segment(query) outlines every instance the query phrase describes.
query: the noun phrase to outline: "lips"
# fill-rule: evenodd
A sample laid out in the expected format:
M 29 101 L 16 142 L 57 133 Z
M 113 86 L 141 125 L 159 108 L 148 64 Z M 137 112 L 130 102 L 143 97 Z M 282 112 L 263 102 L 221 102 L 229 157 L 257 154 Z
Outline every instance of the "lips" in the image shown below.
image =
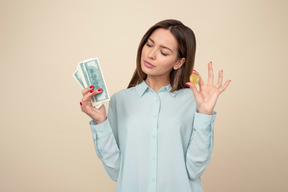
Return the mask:
M 148 68 L 154 68 L 155 66 L 148 62 L 144 60 L 144 65 Z

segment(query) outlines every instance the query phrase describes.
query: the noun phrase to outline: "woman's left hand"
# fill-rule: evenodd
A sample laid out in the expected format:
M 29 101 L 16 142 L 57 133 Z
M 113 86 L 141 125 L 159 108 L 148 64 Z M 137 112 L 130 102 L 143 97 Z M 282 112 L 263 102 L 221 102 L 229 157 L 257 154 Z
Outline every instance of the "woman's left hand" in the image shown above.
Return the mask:
M 209 62 L 208 67 L 208 81 L 205 85 L 200 75 L 197 71 L 193 70 L 193 74 L 194 72 L 199 78 L 199 92 L 196 86 L 190 82 L 187 82 L 186 85 L 190 87 L 193 92 L 195 99 L 197 107 L 197 112 L 200 113 L 210 115 L 212 114 L 218 98 L 221 93 L 226 89 L 231 81 L 232 80 L 227 80 L 224 85 L 222 85 L 223 79 L 223 70 L 219 71 L 218 81 L 216 85 L 213 85 L 214 77 L 213 71 L 212 62 Z

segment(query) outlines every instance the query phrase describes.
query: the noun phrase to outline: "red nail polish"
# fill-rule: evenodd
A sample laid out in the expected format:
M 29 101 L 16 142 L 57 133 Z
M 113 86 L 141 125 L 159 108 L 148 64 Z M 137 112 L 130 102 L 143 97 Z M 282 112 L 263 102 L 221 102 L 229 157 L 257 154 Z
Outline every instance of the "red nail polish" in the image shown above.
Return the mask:
M 94 88 L 94 86 L 92 85 L 88 88 Z
M 93 93 L 94 90 L 91 90 L 90 93 Z
M 82 106 L 82 102 L 80 102 L 81 107 Z
M 100 92 L 104 89 L 101 88 L 97 90 L 99 91 L 97 92 Z
M 188 83 L 185 83 L 189 88 L 190 86 Z
M 193 72 L 198 72 L 195 70 L 193 70 Z

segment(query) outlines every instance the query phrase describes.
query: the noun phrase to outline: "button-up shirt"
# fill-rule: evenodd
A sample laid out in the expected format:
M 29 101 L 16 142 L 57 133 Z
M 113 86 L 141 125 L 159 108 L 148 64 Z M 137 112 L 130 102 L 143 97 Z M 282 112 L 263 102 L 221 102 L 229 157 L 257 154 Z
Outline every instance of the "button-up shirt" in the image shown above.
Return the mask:
M 213 127 L 216 114 L 208 115 L 198 113 L 192 90 L 184 88 L 177 91 L 171 92 L 171 85 L 166 86 L 161 88 L 157 93 L 153 90 L 144 82 L 134 87 L 120 91 L 112 96 L 109 104 L 108 119 L 100 124 L 96 125 L 94 121 L 90 122 L 94 142 L 97 155 L 102 162 L 106 172 L 112 180 L 117 181 L 116 192 L 199 192 L 203 191 L 200 178 L 210 160 L 211 155 L 213 148 L 214 131 Z

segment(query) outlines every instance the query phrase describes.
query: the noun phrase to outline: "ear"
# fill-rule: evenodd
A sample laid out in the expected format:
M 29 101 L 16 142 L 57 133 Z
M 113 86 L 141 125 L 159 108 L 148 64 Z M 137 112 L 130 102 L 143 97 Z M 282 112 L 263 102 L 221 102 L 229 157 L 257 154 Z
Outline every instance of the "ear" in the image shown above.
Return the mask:
M 186 61 L 185 58 L 182 58 L 177 61 L 177 62 L 173 67 L 174 70 L 178 70 L 185 62 Z

